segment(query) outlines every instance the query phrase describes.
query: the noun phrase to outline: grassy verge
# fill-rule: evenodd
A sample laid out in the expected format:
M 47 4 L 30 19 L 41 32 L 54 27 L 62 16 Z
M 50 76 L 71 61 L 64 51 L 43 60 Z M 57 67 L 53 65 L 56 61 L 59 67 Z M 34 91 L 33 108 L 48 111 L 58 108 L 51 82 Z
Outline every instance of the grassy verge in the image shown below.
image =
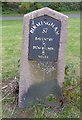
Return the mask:
M 13 11 L 9 11 L 5 12 L 2 12 L 2 15 L 5 16 L 20 16 L 24 15 L 24 14 Z
M 60 112 L 55 113 L 54 110 L 54 109 L 49 108 L 41 107 L 41 105 L 34 106 L 33 108 L 27 109 L 19 109 L 17 106 L 16 109 L 13 115 L 11 115 L 13 108 L 13 107 L 10 108 L 10 112 L 9 109 L 10 105 L 13 106 L 14 95 L 13 97 L 11 96 L 7 97 L 3 102 L 3 116 L 6 117 L 31 117 L 40 118 L 44 117 L 63 118 L 79 118 L 80 114 L 79 105 L 79 84 L 78 86 L 79 78 L 79 68 L 80 50 L 80 19 L 78 18 L 70 18 L 68 22 L 68 30 L 67 49 L 66 61 L 67 65 L 67 71 L 65 80 L 64 91 L 67 98 L 67 104 L 65 108 L 65 109 Z M 22 37 L 23 21 L 21 20 L 14 20 L 10 21 L 3 21 L 2 26 L 2 51 L 3 49 L 2 58 L 3 56 L 2 60 L 3 64 L 2 63 L 3 75 L 3 81 L 5 80 L 7 84 L 7 79 L 10 78 L 12 78 L 16 76 L 17 78 L 19 77 L 20 61 L 19 63 L 20 59 L 21 49 Z M 68 88 L 72 88 L 71 90 Z
M 19 76 L 19 66 L 20 52 L 21 48 L 22 36 L 23 23 L 20 19 L 20 22 L 19 20 L 17 21 L 3 21 L 2 25 L 4 26 L 2 26 L 3 32 L 3 36 L 2 34 L 3 42 L 3 46 L 2 44 L 3 50 L 3 60 L 2 58 L 3 64 L 3 78 L 6 78 L 15 76 Z
M 4 16 L 20 16 L 24 15 L 24 14 L 13 11 L 6 11 L 1 14 Z M 81 12 L 79 11 L 63 11 L 60 13 L 67 14 L 79 14 Z
M 80 11 L 62 11 L 62 13 L 67 14 L 80 14 Z

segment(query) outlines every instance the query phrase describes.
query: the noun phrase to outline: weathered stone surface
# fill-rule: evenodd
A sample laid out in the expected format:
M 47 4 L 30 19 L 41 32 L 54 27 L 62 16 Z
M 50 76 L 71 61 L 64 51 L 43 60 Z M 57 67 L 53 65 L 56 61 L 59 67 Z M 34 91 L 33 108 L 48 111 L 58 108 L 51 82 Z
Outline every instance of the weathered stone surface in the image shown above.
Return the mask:
M 49 8 L 45 7 L 45 8 L 40 9 L 32 12 L 28 14 L 24 15 L 24 23 L 23 40 L 22 48 L 21 61 L 20 74 L 19 91 L 19 107 L 26 107 L 31 105 L 38 101 L 40 101 L 41 98 L 42 100 L 43 104 L 44 103 L 46 102 L 45 97 L 49 95 L 50 94 L 56 94 L 56 95 L 61 97 L 61 88 L 63 84 L 64 80 L 64 74 L 65 64 L 66 48 L 67 30 L 67 21 L 68 17 L 60 13 Z M 60 40 L 59 47 L 58 60 L 57 62 L 51 61 L 47 61 L 45 62 L 33 60 L 28 60 L 29 46 L 29 35 L 30 27 L 29 29 L 30 20 L 38 17 L 43 16 L 43 15 L 47 15 L 51 17 L 60 21 L 61 21 L 61 27 Z

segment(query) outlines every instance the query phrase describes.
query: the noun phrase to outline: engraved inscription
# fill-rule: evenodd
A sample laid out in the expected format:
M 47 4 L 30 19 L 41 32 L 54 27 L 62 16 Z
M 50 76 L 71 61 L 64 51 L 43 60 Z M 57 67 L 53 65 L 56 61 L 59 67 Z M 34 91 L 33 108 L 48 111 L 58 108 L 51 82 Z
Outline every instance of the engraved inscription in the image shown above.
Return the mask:
M 57 61 L 58 57 L 59 44 L 60 38 L 61 26 L 61 22 L 46 15 L 36 18 L 30 20 L 30 24 L 29 27 L 30 29 L 29 34 L 30 32 L 29 37 L 29 60 L 39 60 L 44 61 L 42 60 L 46 61 L 44 60 L 49 61 Z

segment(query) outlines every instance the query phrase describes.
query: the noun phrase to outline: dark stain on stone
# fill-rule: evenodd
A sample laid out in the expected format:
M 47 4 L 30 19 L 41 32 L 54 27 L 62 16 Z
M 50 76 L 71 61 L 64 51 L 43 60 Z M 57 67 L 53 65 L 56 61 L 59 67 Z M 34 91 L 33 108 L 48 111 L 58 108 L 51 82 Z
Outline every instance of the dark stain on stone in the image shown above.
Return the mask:
M 61 98 L 62 96 L 61 89 L 58 84 L 57 80 L 48 80 L 50 81 L 45 81 L 38 83 L 35 84 L 31 86 L 30 87 L 26 93 L 22 96 L 21 105 L 24 107 L 31 107 L 29 106 L 33 105 L 37 103 L 48 104 L 48 101 L 46 100 L 46 96 L 49 96 L 51 94 L 55 95 L 57 98 Z

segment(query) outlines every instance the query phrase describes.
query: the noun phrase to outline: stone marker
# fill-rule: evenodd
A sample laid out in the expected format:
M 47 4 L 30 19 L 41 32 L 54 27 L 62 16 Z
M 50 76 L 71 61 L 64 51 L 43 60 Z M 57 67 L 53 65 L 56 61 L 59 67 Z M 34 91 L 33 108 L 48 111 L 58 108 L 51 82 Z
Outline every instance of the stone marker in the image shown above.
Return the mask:
M 19 107 L 28 107 L 36 103 L 36 102 L 47 103 L 47 97 L 52 94 L 53 95 L 55 95 L 61 97 L 61 88 L 63 85 L 64 79 L 65 59 L 66 53 L 66 49 L 67 29 L 67 21 L 68 17 L 67 16 L 49 8 L 45 7 L 45 8 L 40 9 L 32 12 L 28 14 L 24 15 L 24 22 L 23 41 L 22 49 L 21 62 L 20 74 L 19 91 Z

